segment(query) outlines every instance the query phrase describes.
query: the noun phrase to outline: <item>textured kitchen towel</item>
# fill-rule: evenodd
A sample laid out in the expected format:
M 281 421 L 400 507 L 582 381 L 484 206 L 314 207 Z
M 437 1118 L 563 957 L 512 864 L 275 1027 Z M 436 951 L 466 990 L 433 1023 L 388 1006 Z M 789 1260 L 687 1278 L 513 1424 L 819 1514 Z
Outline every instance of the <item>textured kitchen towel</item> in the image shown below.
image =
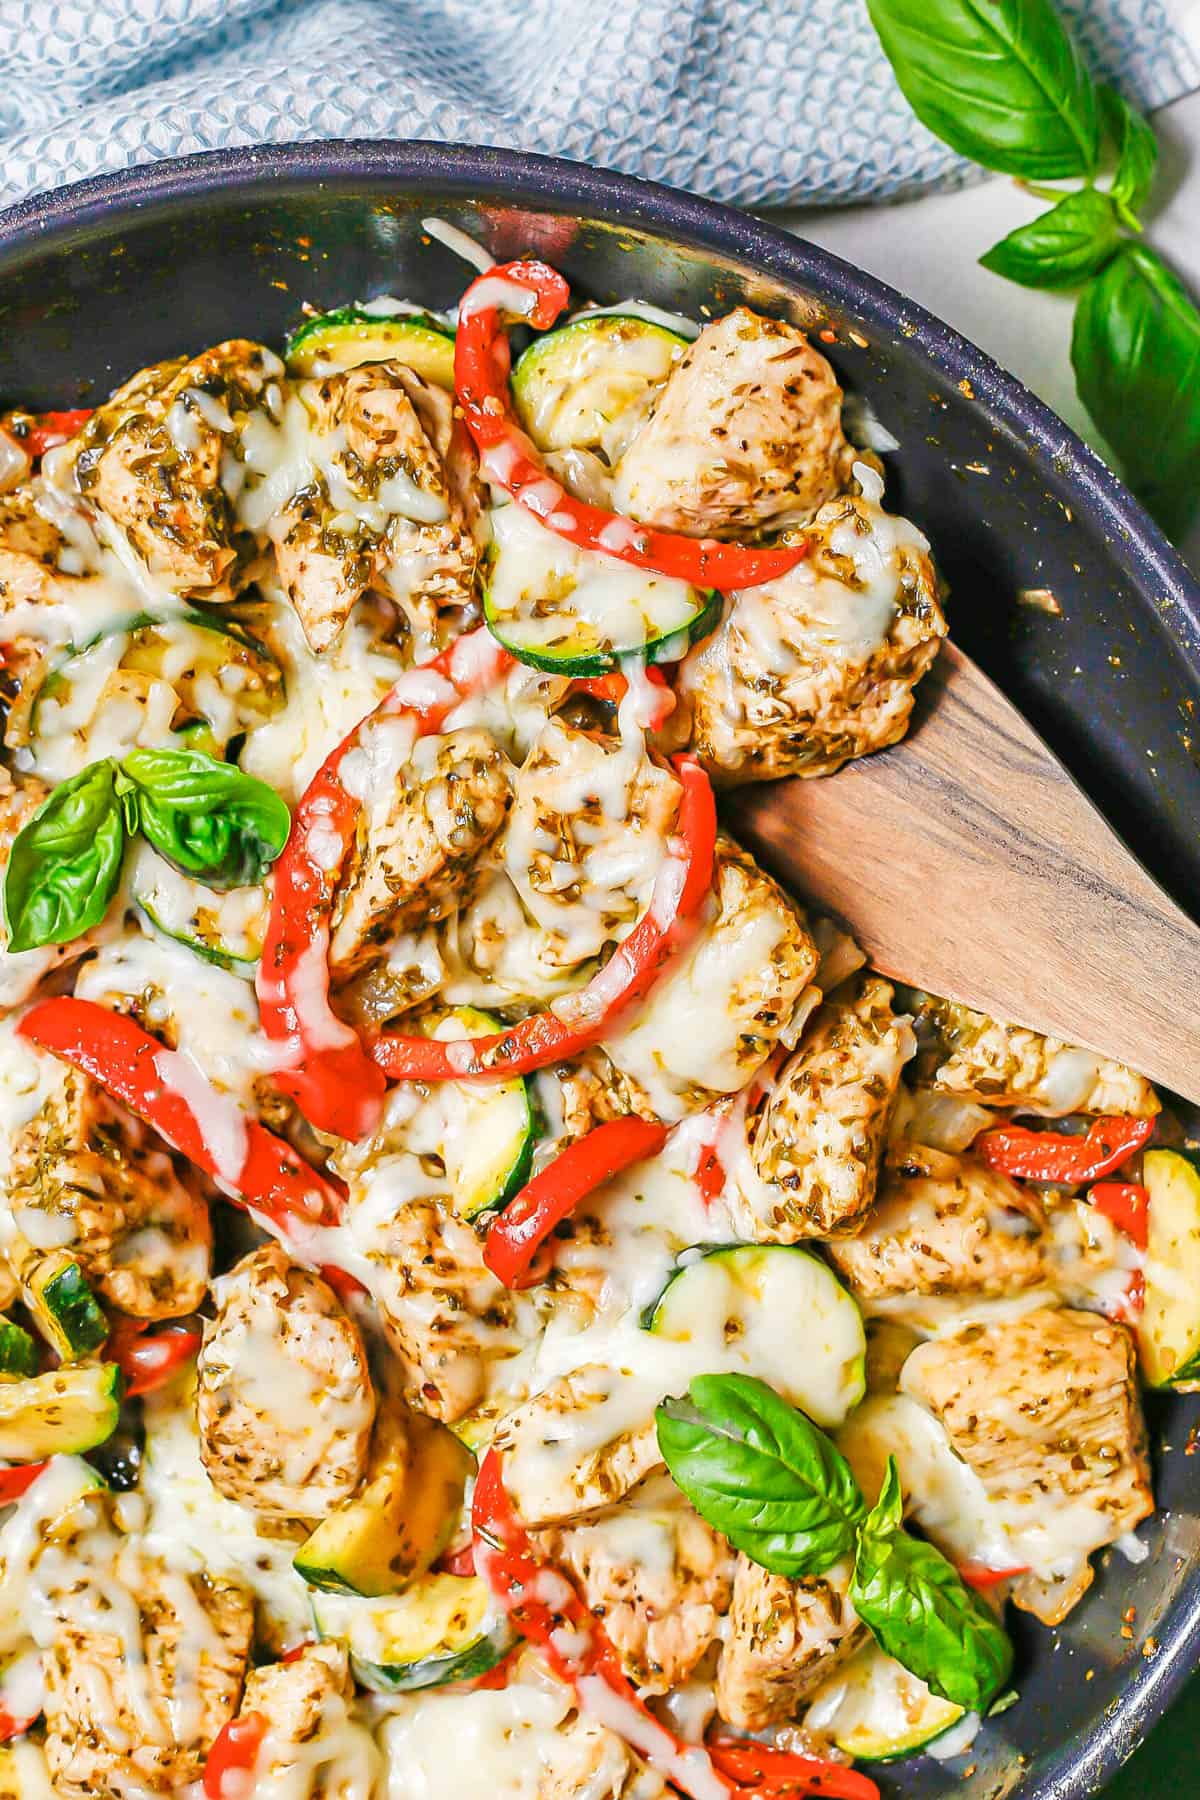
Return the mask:
M 221 146 L 315 138 L 406 137 L 473 142 L 561 154 L 669 182 L 726 201 L 758 206 L 879 198 L 962 177 L 964 165 L 915 123 L 880 52 L 862 0 L 0 0 L 0 202 L 126 165 Z M 1070 7 L 1095 67 L 1148 107 L 1200 85 L 1200 0 L 1071 0 Z

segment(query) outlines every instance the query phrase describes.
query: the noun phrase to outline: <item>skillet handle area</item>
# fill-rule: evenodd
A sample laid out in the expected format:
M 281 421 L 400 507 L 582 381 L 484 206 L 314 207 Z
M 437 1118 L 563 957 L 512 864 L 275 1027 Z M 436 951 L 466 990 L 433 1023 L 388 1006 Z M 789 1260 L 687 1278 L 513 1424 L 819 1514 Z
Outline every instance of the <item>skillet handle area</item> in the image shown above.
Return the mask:
M 971 659 L 949 641 L 919 688 L 914 726 L 902 744 L 847 765 L 834 778 L 796 779 L 739 792 L 729 807 L 734 828 L 788 886 L 845 921 L 881 972 L 1126 1063 L 1184 1098 L 1200 1104 L 1200 930 L 1155 883 L 1029 724 Z

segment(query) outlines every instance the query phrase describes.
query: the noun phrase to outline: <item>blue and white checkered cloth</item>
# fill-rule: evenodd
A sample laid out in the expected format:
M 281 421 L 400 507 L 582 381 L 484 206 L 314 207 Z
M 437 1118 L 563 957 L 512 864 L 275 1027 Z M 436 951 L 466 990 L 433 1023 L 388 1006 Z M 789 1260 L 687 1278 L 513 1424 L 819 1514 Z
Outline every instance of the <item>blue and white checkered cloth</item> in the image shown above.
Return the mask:
M 757 206 L 884 198 L 961 177 L 964 165 L 913 120 L 879 49 L 862 0 L 0 0 L 0 203 L 104 171 L 206 148 L 298 139 L 404 137 L 463 141 L 555 153 L 662 180 L 725 201 Z M 1145 106 L 1159 105 L 1200 84 L 1200 7 L 1195 0 L 1067 0 L 1094 66 Z

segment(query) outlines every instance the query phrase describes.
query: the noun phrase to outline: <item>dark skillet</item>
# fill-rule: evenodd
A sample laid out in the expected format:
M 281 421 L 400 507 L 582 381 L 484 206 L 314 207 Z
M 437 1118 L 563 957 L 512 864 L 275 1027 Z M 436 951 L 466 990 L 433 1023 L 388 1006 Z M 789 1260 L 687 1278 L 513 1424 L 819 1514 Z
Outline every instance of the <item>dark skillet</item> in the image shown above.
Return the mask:
M 0 215 L 0 402 L 50 407 L 85 403 L 148 362 L 241 334 L 278 342 L 306 299 L 321 307 L 387 291 L 441 307 L 465 285 L 465 265 L 422 235 L 421 220 L 432 213 L 481 237 L 500 259 L 533 249 L 561 267 L 579 293 L 603 302 L 634 295 L 686 313 L 721 312 L 740 300 L 836 335 L 825 347 L 849 390 L 866 397 L 902 448 L 888 459 L 888 500 L 927 530 L 950 586 L 952 629 L 1026 711 L 1158 877 L 1195 911 L 1200 890 L 1200 717 L 1200 589 L 1135 500 L 1065 426 L 1013 379 L 928 313 L 832 256 L 733 211 L 656 186 L 546 158 L 413 142 L 303 145 L 205 155 L 90 181 Z M 887 1794 L 922 1800 L 951 1792 L 977 1800 L 1062 1800 L 1095 1792 L 1154 1723 L 1200 1655 L 1200 1464 L 1186 1460 L 1197 1404 L 1185 1398 L 1150 1405 L 1160 1512 L 1141 1534 L 1152 1554 L 1136 1569 L 1116 1555 L 1058 1635 L 1019 1622 L 1021 1699 L 976 1742 L 969 1778 L 923 1757 L 879 1775 Z M 1051 589 L 1063 611 L 1059 618 L 1017 603 L 1022 589 Z M 1147 968 L 1146 982 L 1171 980 L 1171 970 Z M 1127 1608 L 1137 1608 L 1128 1639 L 1121 1630 Z

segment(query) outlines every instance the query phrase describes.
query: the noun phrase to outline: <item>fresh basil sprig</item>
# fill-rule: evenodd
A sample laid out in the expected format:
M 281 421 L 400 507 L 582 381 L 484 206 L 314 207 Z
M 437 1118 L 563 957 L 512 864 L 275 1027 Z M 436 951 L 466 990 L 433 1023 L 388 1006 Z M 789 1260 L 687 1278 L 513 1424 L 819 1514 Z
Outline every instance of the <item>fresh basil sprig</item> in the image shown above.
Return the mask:
M 851 1552 L 865 1508 L 852 1472 L 829 1438 L 764 1382 L 750 1376 L 710 1374 L 692 1380 L 688 1400 L 667 1400 L 656 1410 L 658 1444 L 673 1479 L 703 1518 L 759 1565 L 792 1578 L 821 1573 Z
M 1074 287 L 1105 265 L 1123 241 L 1117 213 L 1111 196 L 1090 187 L 1068 195 L 1050 210 L 1009 234 L 979 259 L 983 267 L 1014 282 L 1037 288 Z
M 868 0 L 869 12 L 898 81 L 919 119 L 954 149 L 989 168 L 1024 179 L 1031 193 L 1054 203 L 1051 210 L 1011 233 L 980 259 L 988 269 L 1027 287 L 1081 288 L 1071 356 L 1080 398 L 1114 451 L 1127 481 L 1168 532 L 1182 532 L 1200 500 L 1200 383 L 1197 379 L 1200 311 L 1160 258 L 1125 235 L 1143 231 L 1139 216 L 1149 197 L 1159 155 L 1152 126 L 1109 86 L 1093 83 L 1052 0 Z M 1116 159 L 1107 192 L 1095 187 L 1105 140 Z M 1028 184 L 1063 175 L 1081 177 L 1087 185 L 1073 192 Z
M 903 92 L 919 119 L 957 152 L 1001 173 L 1037 179 L 1093 174 L 1097 166 L 1100 140 L 1096 93 L 1074 43 L 1047 0 L 868 0 L 868 11 Z
M 1127 244 L 1099 277 L 1084 289 L 1076 309 L 1071 354 L 1080 396 L 1120 458 L 1135 490 L 1168 531 L 1182 533 L 1200 494 L 1200 314 L 1179 281 L 1152 252 L 1138 244 Z
M 1013 1649 L 1005 1630 L 984 1601 L 966 1585 L 952 1564 L 930 1543 L 908 1536 L 902 1525 L 903 1503 L 895 1459 L 889 1457 L 881 1494 L 860 1530 L 850 1591 L 851 1602 L 884 1651 L 925 1682 L 933 1693 L 970 1711 L 984 1712 L 1012 1672 Z
M 290 809 L 270 787 L 233 766 L 198 752 L 134 750 L 120 762 L 106 757 L 54 788 L 15 837 L 4 875 L 3 900 L 8 950 L 15 951 L 70 942 L 101 922 L 117 889 L 127 840 L 138 831 L 175 867 L 219 889 L 259 883 L 284 846 L 290 827 Z
M 134 796 L 139 829 L 157 851 L 182 873 L 202 877 L 210 887 L 222 890 L 261 882 L 286 842 L 290 827 L 290 810 L 277 793 L 265 783 L 228 764 L 196 751 L 136 749 L 123 759 L 117 785 Z
M 666 1400 L 656 1411 L 658 1443 L 671 1476 L 699 1514 L 751 1560 L 770 1571 L 793 1579 L 822 1573 L 845 1556 L 855 1555 L 849 1599 L 884 1651 L 927 1684 L 934 1693 L 969 1710 L 984 1711 L 1010 1675 L 1014 1651 L 1001 1623 L 938 1550 L 904 1532 L 902 1495 L 895 1460 L 890 1457 L 880 1498 L 870 1513 L 850 1467 L 826 1434 L 761 1380 L 744 1375 L 710 1374 L 693 1379 L 686 1399 Z
M 122 807 L 114 786 L 114 764 L 107 758 L 55 787 L 17 834 L 5 870 L 4 907 L 8 949 L 13 952 L 69 942 L 97 925 L 103 918 L 119 882 L 126 837 Z

